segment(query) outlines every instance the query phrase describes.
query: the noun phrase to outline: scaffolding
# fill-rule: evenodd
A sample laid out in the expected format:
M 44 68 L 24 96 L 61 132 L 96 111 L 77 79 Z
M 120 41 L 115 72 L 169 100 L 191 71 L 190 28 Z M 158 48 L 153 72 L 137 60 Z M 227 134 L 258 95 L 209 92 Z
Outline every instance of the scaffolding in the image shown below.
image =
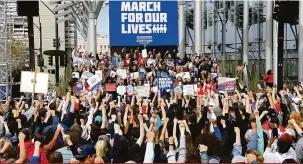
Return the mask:
M 10 63 L 11 57 L 11 46 L 9 45 L 9 41 L 11 37 L 12 23 L 7 23 L 12 21 L 10 21 L 11 17 L 10 11 L 11 13 L 10 4 L 5 0 L 0 0 L 0 101 L 7 100 L 8 96 L 11 96 L 12 92 L 11 93 L 12 88 L 11 77 L 11 61 Z

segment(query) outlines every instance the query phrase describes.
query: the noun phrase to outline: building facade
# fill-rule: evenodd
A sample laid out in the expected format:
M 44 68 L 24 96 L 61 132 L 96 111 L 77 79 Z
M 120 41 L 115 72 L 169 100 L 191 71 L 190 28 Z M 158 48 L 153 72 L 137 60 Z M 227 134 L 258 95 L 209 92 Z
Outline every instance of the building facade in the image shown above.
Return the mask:
M 97 40 L 96 44 L 97 50 L 96 52 L 99 54 L 102 53 L 100 54 L 110 53 L 109 38 L 108 36 L 100 36 L 98 33 L 97 36 Z M 77 45 L 78 43 L 78 48 L 80 48 L 80 51 L 84 52 L 86 48 L 85 46 L 85 42 L 84 39 L 80 38 L 78 38 Z
M 42 51 L 51 50 L 55 50 L 54 38 L 56 38 L 56 34 L 55 30 L 56 22 L 54 15 L 42 2 L 39 2 L 39 11 L 40 17 L 34 17 L 34 22 L 37 26 L 34 27 L 34 32 L 36 55 L 40 54 L 39 47 L 40 49 L 40 37 L 42 38 L 41 43 L 42 41 Z M 75 47 L 77 39 L 77 31 L 72 21 L 67 21 L 58 24 L 58 29 L 59 43 L 60 45 L 59 50 L 67 51 L 65 52 L 70 54 Z M 44 64 L 43 71 L 50 74 L 49 81 L 51 84 L 55 84 L 55 57 L 52 58 L 52 65 L 51 62 L 51 57 L 43 54 L 42 56 L 44 59 Z M 60 66 L 59 73 L 60 79 L 63 79 L 65 70 L 64 66 Z M 36 65 L 36 70 L 40 70 L 40 68 Z M 42 30 L 41 35 L 43 36 L 40 36 L 40 30 Z M 41 27 L 39 26 L 41 22 Z

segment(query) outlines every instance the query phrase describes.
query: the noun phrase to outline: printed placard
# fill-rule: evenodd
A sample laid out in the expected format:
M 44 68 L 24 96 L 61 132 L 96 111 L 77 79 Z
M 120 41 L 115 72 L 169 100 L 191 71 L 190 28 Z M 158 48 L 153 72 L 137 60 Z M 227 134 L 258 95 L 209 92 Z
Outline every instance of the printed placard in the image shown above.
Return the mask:
M 218 87 L 220 91 L 235 91 L 236 85 L 236 78 L 230 78 L 222 77 L 218 77 Z
M 127 93 L 130 95 L 132 95 L 134 92 L 134 87 L 131 85 L 129 85 L 125 88 L 127 89 Z
M 117 73 L 116 71 L 117 75 L 118 76 L 122 78 L 122 79 L 126 79 L 127 77 L 127 70 L 123 69 L 117 69 Z
M 111 71 L 110 73 L 110 77 L 114 77 L 113 78 L 116 76 L 116 72 L 115 71 Z
M 78 93 L 82 92 L 83 88 L 83 84 L 79 82 L 79 83 L 76 84 L 76 93 Z
M 192 85 L 183 85 L 183 93 L 185 96 L 190 95 L 194 95 L 194 86 Z
M 147 62 L 147 66 L 153 65 L 157 65 L 155 63 L 157 62 L 153 59 L 148 59 Z
M 124 86 L 118 86 L 117 89 L 117 93 L 120 95 L 124 95 L 126 92 L 126 87 Z
M 28 120 L 32 119 L 31 118 L 34 114 L 34 107 L 30 107 L 28 110 L 23 113 L 23 115 L 25 115 L 27 119 Z
M 164 77 L 158 77 L 158 89 L 166 89 L 164 90 L 169 89 L 173 89 L 174 87 L 173 80 L 173 76 L 168 76 Z
M 79 79 L 80 77 L 80 73 L 78 72 L 73 72 L 72 74 L 72 78 Z
M 149 97 L 150 95 L 150 86 L 136 86 L 135 89 L 135 91 L 138 96 L 145 97 Z
M 174 76 L 177 78 L 181 77 L 182 78 L 184 74 L 185 73 L 179 73 Z
M 89 72 L 90 71 L 86 71 L 82 73 L 81 78 L 82 79 L 88 79 L 93 76 L 95 75 Z
M 99 71 L 95 71 L 95 75 L 96 75 L 100 77 L 100 80 L 102 80 L 102 71 L 98 70 Z
M 35 76 L 35 72 L 26 71 L 22 71 L 21 73 L 21 77 L 20 92 L 31 93 L 33 92 L 34 82 Z M 48 84 L 49 74 L 45 73 L 36 73 L 36 80 L 35 89 L 35 93 L 42 93 L 44 94 L 48 92 Z
M 95 75 L 91 77 L 87 80 L 88 85 L 90 86 L 91 90 L 98 88 L 100 88 L 101 84 L 101 80 L 99 76 L 97 75 Z
M 174 67 L 174 62 L 172 61 L 168 61 L 166 62 L 167 66 Z
M 147 58 L 147 51 L 148 50 L 144 49 L 142 51 L 142 56 L 143 58 Z
M 130 77 L 134 79 L 138 79 L 139 77 L 139 72 L 134 72 L 130 74 Z
M 185 72 L 182 77 L 184 79 L 190 79 L 190 73 L 189 72 Z

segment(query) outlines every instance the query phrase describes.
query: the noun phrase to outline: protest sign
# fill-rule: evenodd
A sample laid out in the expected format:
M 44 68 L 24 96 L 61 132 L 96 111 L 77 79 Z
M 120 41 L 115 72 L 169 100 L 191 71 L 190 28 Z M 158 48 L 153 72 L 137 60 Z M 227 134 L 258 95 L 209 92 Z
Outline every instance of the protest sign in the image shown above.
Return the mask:
M 153 59 L 148 59 L 147 64 L 147 66 L 154 65 L 155 65 L 156 61 Z
M 87 95 L 88 99 L 94 98 L 97 94 L 97 90 L 96 89 L 92 89 L 94 90 L 89 91 Z
M 174 67 L 174 62 L 172 61 L 168 61 L 166 62 L 167 66 Z
M 133 86 L 132 85 L 128 85 L 126 88 L 128 94 L 131 95 L 133 94 L 134 90 Z
M 164 77 L 158 77 L 158 89 L 172 89 L 174 88 L 173 79 L 174 79 L 173 76 L 168 76 Z
M 73 72 L 72 74 L 72 78 L 74 78 L 79 79 L 80 77 L 80 76 L 79 72 Z
M 184 79 L 190 79 L 190 73 L 189 72 L 185 72 L 182 77 Z
M 86 71 L 82 73 L 81 78 L 82 79 L 88 79 L 94 75 L 95 74 L 93 74 L 88 71 Z
M 127 77 L 127 71 L 124 69 L 117 69 L 117 73 L 116 71 L 117 75 L 118 76 L 122 78 L 122 79 L 126 79 Z
M 111 71 L 110 73 L 110 77 L 114 78 L 116 76 L 116 72 L 115 71 Z
M 138 79 L 139 77 L 139 72 L 134 72 L 130 74 L 130 77 L 134 79 Z
M 95 71 L 95 75 L 96 75 L 100 77 L 100 80 L 102 80 L 102 71 L 98 70 L 99 71 Z
M 135 91 L 138 96 L 145 97 L 149 97 L 150 95 L 150 87 L 148 86 L 136 86 L 135 89 Z
M 98 88 L 100 88 L 101 84 L 101 80 L 99 76 L 97 75 L 95 75 L 91 77 L 87 80 L 88 85 L 89 85 L 91 90 Z
M 171 70 L 169 70 L 169 74 L 172 76 L 176 75 L 175 74 L 175 72 Z
M 142 56 L 143 58 L 147 58 L 147 51 L 148 50 L 144 49 L 142 51 Z
M 38 73 L 27 71 L 22 71 L 21 73 L 21 77 L 20 92 L 32 93 L 33 91 L 34 83 L 34 79 L 36 79 L 35 88 L 35 93 L 47 93 L 48 91 L 48 84 L 49 74 L 45 73 Z
M 218 87 L 220 91 L 235 91 L 236 85 L 236 78 L 229 78 L 223 77 L 219 77 L 218 80 Z
M 180 76 L 182 78 L 184 74 L 185 73 L 179 73 L 175 75 L 175 76 L 177 80 Z
M 145 76 L 145 69 L 144 68 L 140 68 L 139 71 L 139 76 L 140 78 L 144 78 Z
M 76 93 L 78 93 L 82 92 L 83 88 L 83 84 L 79 82 L 79 83 L 76 84 Z
M 106 84 L 106 89 L 107 93 L 109 91 L 116 91 L 116 84 Z
M 33 115 L 34 115 L 34 107 L 30 107 L 30 108 L 22 114 L 25 116 L 26 116 L 27 120 L 30 120 Z
M 117 93 L 120 95 L 124 95 L 126 91 L 126 87 L 124 86 L 118 86 L 117 89 Z
M 185 96 L 188 95 L 194 95 L 194 86 L 192 85 L 183 85 L 183 93 Z

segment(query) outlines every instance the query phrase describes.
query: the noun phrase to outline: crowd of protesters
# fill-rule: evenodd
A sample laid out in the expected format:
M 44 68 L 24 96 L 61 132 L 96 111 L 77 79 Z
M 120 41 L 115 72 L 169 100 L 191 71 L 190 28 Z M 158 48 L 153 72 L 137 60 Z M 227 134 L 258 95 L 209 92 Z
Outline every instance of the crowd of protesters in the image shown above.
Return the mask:
M 73 50 L 73 70 L 80 75 L 72 78 L 70 84 L 73 89 L 65 95 L 37 95 L 35 102 L 21 100 L 17 102 L 9 98 L 6 103 L 0 106 L 0 151 L 1 161 L 7 163 L 97 163 L 233 163 L 274 163 L 303 162 L 302 120 L 303 116 L 302 103 L 303 89 L 300 82 L 292 91 L 286 86 L 280 91 L 272 85 L 272 75 L 270 71 L 264 79 L 268 87 L 258 84 L 258 91 L 248 91 L 246 86 L 237 81 L 236 87 L 233 92 L 219 91 L 217 78 L 222 76 L 217 59 L 211 56 L 194 54 L 187 55 L 182 59 L 176 52 L 157 52 L 153 50 L 144 54 L 138 50 L 124 50 L 120 53 L 93 55 Z M 189 71 L 189 77 L 174 77 L 174 89 L 189 84 L 197 84 L 197 91 L 191 96 L 182 94 L 182 89 L 157 90 L 157 80 L 159 76 L 172 76 Z M 150 86 L 150 93 L 144 97 L 140 96 L 128 89 L 125 94 L 119 94 L 114 91 L 107 91 L 106 84 L 114 84 L 118 86 Z M 93 88 L 87 84 L 88 77 L 83 78 L 82 73 L 89 72 L 94 75 L 96 71 L 102 71 L 101 85 Z M 116 74 L 117 69 L 127 70 L 127 76 L 123 78 Z M 129 76 L 135 72 L 143 72 L 137 77 Z

